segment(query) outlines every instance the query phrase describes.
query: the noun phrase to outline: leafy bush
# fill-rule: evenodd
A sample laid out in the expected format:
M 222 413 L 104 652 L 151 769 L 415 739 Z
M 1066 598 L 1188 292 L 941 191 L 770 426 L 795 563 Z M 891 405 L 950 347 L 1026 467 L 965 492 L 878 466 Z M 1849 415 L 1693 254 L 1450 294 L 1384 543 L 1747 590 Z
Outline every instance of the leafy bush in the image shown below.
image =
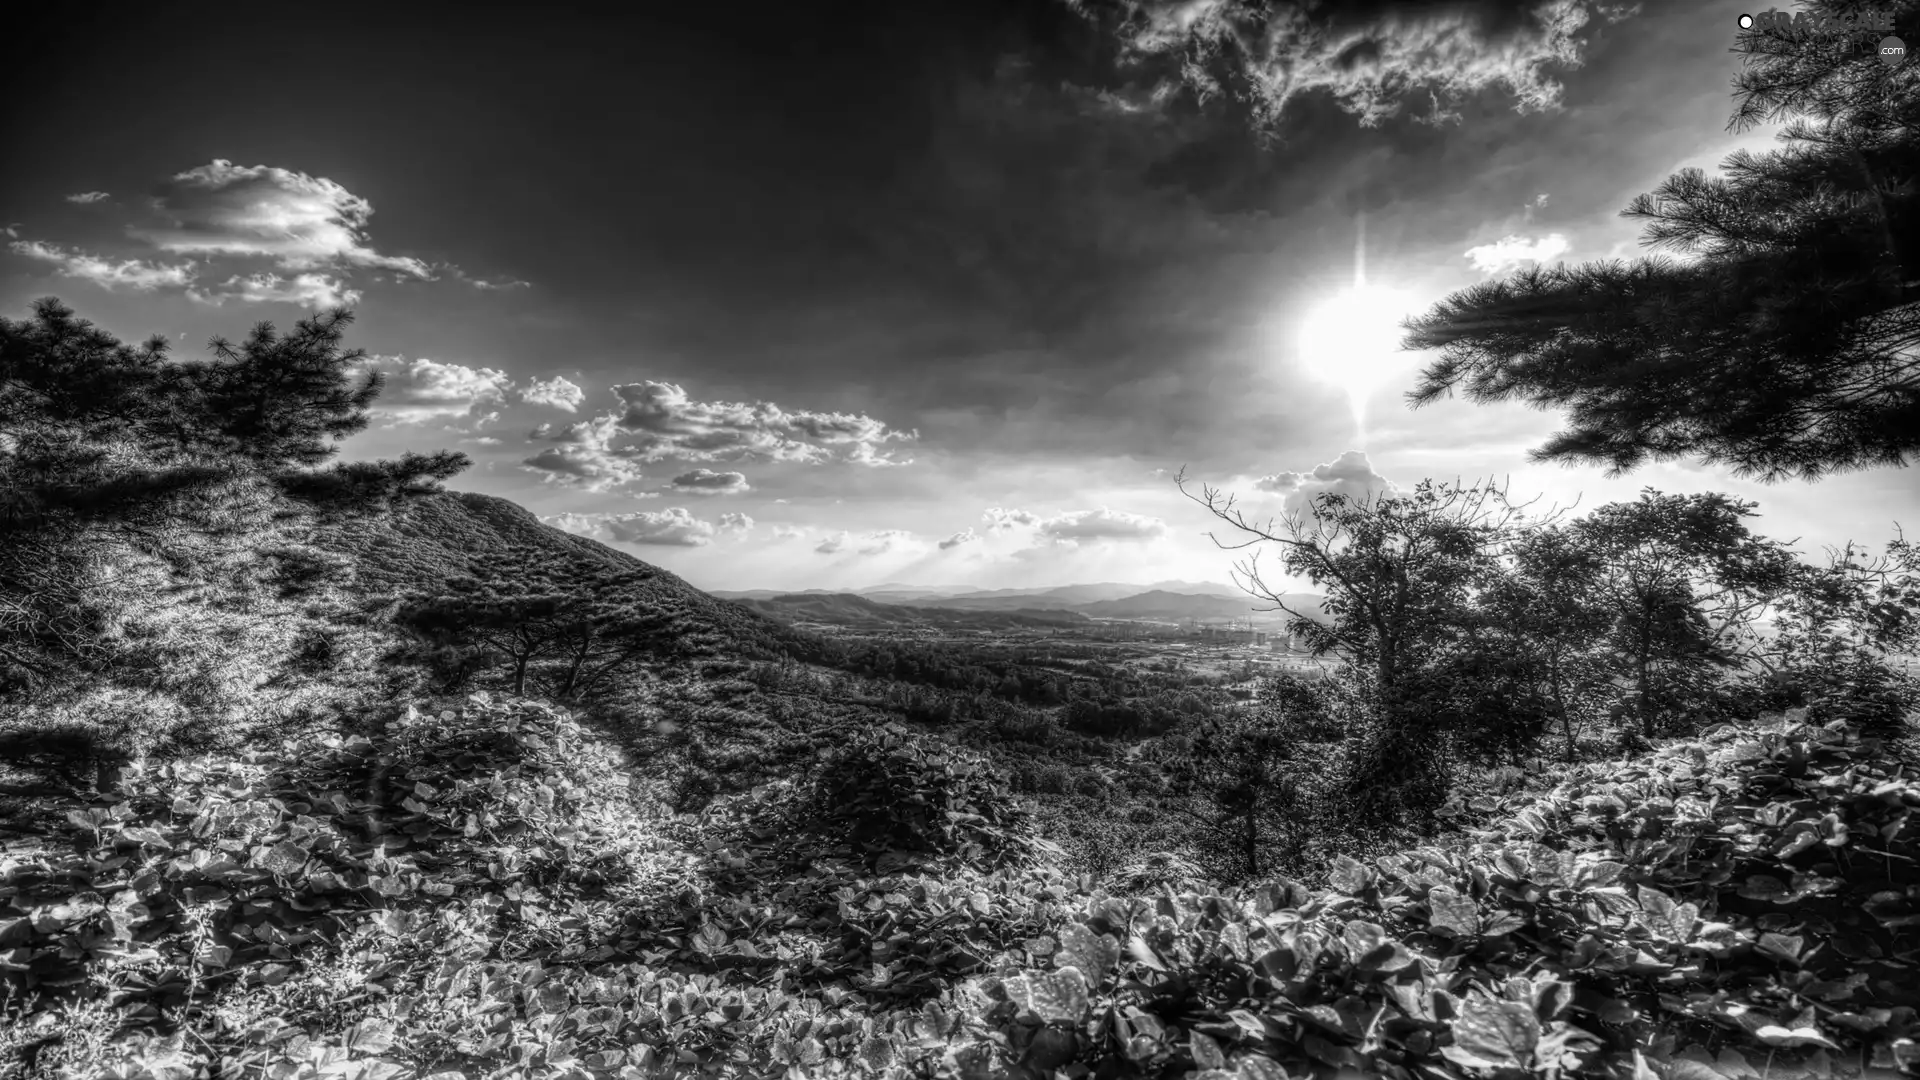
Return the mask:
M 1584 768 L 1502 824 L 1459 842 L 1420 848 L 1373 862 L 1338 860 L 1326 893 L 1283 882 L 1232 895 L 1186 894 L 1127 900 L 1094 896 L 1065 931 L 1053 965 L 982 982 L 993 1038 L 950 1051 L 948 1065 L 960 1075 L 1038 1076 L 1064 1066 L 1108 1076 L 1264 1077 L 1342 1072 L 1391 1077 L 1518 1076 L 1834 1076 L 1841 1060 L 1888 1070 L 1920 1065 L 1920 996 L 1907 972 L 1920 927 L 1920 844 L 1907 829 L 1920 789 L 1842 723 L 1818 728 L 1788 717 L 1756 729 L 1727 726 L 1635 765 Z
M 857 857 L 871 861 L 891 852 L 960 857 L 969 863 L 985 866 L 1007 865 L 1026 855 L 1027 814 L 977 754 L 955 748 L 930 748 L 893 731 L 861 736 L 828 754 L 816 775 L 801 827 L 851 849 Z

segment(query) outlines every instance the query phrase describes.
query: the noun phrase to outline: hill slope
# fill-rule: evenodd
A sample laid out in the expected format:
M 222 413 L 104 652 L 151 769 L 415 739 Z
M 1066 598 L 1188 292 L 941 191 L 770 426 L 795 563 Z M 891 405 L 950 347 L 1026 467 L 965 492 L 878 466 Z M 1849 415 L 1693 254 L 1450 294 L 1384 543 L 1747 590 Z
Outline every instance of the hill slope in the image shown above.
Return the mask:
M 370 601 L 389 599 L 411 590 L 429 588 L 452 577 L 474 572 L 477 558 L 525 548 L 564 566 L 576 568 L 646 569 L 653 577 L 635 586 L 635 599 L 664 611 L 683 613 L 703 634 L 702 644 L 724 653 L 767 657 L 804 643 L 790 629 L 743 605 L 710 596 L 672 573 L 599 542 L 545 524 L 523 507 L 503 498 L 470 492 L 441 492 L 406 500 L 382 518 L 358 518 L 325 526 L 315 532 L 313 544 L 352 559 L 360 593 Z

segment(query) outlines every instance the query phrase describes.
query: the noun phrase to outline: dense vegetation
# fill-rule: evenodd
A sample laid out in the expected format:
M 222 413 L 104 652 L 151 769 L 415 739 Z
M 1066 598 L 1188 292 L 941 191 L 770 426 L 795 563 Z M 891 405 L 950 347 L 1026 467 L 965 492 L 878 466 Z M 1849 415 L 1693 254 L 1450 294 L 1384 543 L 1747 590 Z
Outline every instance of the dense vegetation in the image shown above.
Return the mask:
M 0 320 L 0 696 L 0 1075 L 149 1078 L 815 1076 L 1324 1078 L 1854 1076 L 1920 1068 L 1920 853 L 1907 823 L 1920 802 L 1913 720 L 1920 567 L 1905 540 L 1814 561 L 1749 529 L 1753 506 L 1719 495 L 1645 494 L 1582 514 L 1533 516 L 1494 486 L 1429 484 L 1359 500 L 1328 496 L 1276 526 L 1247 520 L 1221 492 L 1197 496 L 1234 534 L 1325 591 L 1323 606 L 1291 627 L 1332 663 L 1323 679 L 1207 673 L 1064 643 L 964 649 L 814 635 L 714 598 L 607 546 L 554 530 L 505 500 L 439 489 L 466 464 L 457 453 L 327 465 L 378 395 L 336 312 L 176 362 L 159 339 L 134 349 L 45 300 L 24 320 Z M 1793 267 L 1833 270 L 1861 243 L 1860 201 L 1701 262 L 1663 321 L 1599 300 L 1604 350 L 1552 330 L 1556 308 L 1499 342 L 1460 340 L 1446 374 L 1498 397 L 1517 362 L 1548 399 L 1576 401 L 1579 430 L 1561 448 L 1615 461 L 1694 450 L 1762 469 L 1846 466 L 1904 451 L 1911 389 L 1884 365 L 1886 270 L 1783 297 Z M 1744 90 L 1752 100 L 1842 120 L 1831 141 L 1711 191 L 1687 180 L 1641 208 L 1656 216 L 1757 199 L 1775 227 L 1841 148 L 1884 172 L 1907 146 L 1871 56 L 1829 79 L 1807 56 L 1748 41 L 1768 58 Z M 1716 373 L 1756 349 L 1780 378 L 1714 428 L 1668 411 L 1727 394 Z M 1694 381 L 1651 402 L 1620 391 L 1614 376 L 1649 358 Z M 1784 402 L 1838 417 L 1784 443 L 1746 438 Z M 1703 304 L 1764 309 L 1732 336 L 1689 331 Z M 1288 605 L 1254 560 L 1242 565 L 1252 592 Z
M 106 451 L 149 430 L 55 423 L 32 393 L 78 375 L 30 360 L 84 338 L 98 367 L 166 371 L 46 303 L 31 323 L 8 323 L 12 536 L 97 560 L 9 564 L 7 653 L 20 668 L 3 734 L 20 766 L 49 765 L 10 816 L 19 841 L 0 864 L 0 967 L 8 1069 L 34 1075 L 631 1075 L 922 1072 L 956 1075 L 1289 1075 L 1310 1070 L 1434 1076 L 1530 1071 L 1675 1076 L 1768 1053 L 1776 1070 L 1905 1065 L 1913 1057 L 1904 816 L 1920 799 L 1904 764 L 1916 574 L 1904 542 L 1872 562 L 1850 549 L 1815 567 L 1744 528 L 1750 508 L 1719 497 L 1647 496 L 1566 522 L 1481 513 L 1504 495 L 1436 487 L 1357 503 L 1325 498 L 1281 536 L 1295 571 L 1328 587 L 1326 611 L 1300 629 L 1346 662 L 1320 680 L 1204 674 L 1066 643 L 956 651 L 814 636 L 771 622 L 496 499 L 434 491 L 420 461 L 315 469 L 183 436 L 202 391 L 182 391 L 162 435 L 196 454 L 185 478 Z M 345 379 L 334 319 L 301 327 L 310 362 Z M 1641 756 L 1527 778 L 1504 764 L 1616 754 L 1626 738 Z M 1419 740 L 1424 768 L 1381 770 L 1382 751 Z M 129 566 L 167 606 L 113 591 Z M 111 762 L 59 793 L 60 763 Z

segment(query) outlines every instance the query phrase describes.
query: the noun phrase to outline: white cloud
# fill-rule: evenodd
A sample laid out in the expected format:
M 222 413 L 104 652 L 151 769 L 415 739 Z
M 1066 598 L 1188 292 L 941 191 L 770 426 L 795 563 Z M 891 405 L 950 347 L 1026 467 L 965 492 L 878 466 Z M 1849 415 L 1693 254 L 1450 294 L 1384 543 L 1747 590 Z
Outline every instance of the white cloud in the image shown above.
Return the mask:
M 168 223 L 160 227 L 130 229 L 130 233 L 168 252 L 218 254 L 272 258 L 284 269 L 299 271 L 343 267 L 382 269 L 425 280 L 434 277 L 427 264 L 415 258 L 382 254 L 370 246 L 365 231 L 373 212 L 370 202 L 333 181 L 282 168 L 263 166 L 241 167 L 221 158 L 172 176 L 153 198 L 153 207 Z
M 877 451 L 873 442 L 862 441 L 855 444 L 847 454 L 845 459 L 850 463 L 871 467 L 890 467 L 912 465 L 913 458 L 901 459 L 894 458 L 892 451 Z
M 83 205 L 91 204 L 105 200 L 110 197 L 109 193 L 101 191 L 89 191 L 65 196 L 65 201 L 76 204 Z
M 193 263 L 159 264 L 132 259 L 115 262 L 93 255 L 37 241 L 17 241 L 7 245 L 15 254 L 53 264 L 61 276 L 90 281 L 108 290 L 124 287 L 138 291 L 151 291 L 163 288 L 185 288 L 192 285 L 196 277 Z
M 625 408 L 613 417 L 620 430 L 635 436 L 634 448 L 648 461 L 673 458 L 695 462 L 752 457 L 782 461 L 819 462 L 831 459 L 836 448 L 843 451 L 843 461 L 873 466 L 902 464 L 876 448 L 887 441 L 915 439 L 916 433 L 891 430 L 885 423 L 862 414 L 792 410 L 767 402 L 695 402 L 679 384 L 646 381 L 612 387 Z
M 910 545 L 914 542 L 913 534 L 905 530 L 892 529 L 873 532 L 866 535 L 858 549 L 858 555 L 877 555 Z
M 1166 525 L 1160 518 L 1103 508 L 1065 513 L 1040 520 L 1039 527 L 1041 534 L 1056 540 L 1149 540 L 1166 534 Z
M 984 511 L 983 518 L 987 523 L 991 532 L 1006 532 L 1022 526 L 1036 526 L 1040 520 L 1039 516 L 1028 511 L 994 507 Z
M 1541 238 L 1530 238 L 1518 235 L 1510 235 L 1492 243 L 1476 246 L 1463 253 L 1479 271 L 1490 274 L 1502 273 L 1528 262 L 1547 262 L 1563 255 L 1571 248 L 1567 237 L 1559 233 L 1553 233 Z
M 619 513 L 589 514 L 568 513 L 540 518 L 544 522 L 567 531 L 597 539 L 640 545 L 696 547 L 710 545 L 718 529 L 714 523 L 694 517 L 686 508 L 675 507 L 655 512 L 642 511 Z
M 752 490 L 744 474 L 735 471 L 716 472 L 701 467 L 672 478 L 672 487 L 687 494 L 704 495 L 727 495 L 743 493 Z
M 974 529 L 969 527 L 939 542 L 938 547 L 942 550 L 948 550 L 969 543 L 976 542 L 979 538 Z
M 557 430 L 548 424 L 541 424 L 530 433 L 530 438 L 552 441 L 560 445 L 545 448 L 522 462 L 523 467 L 546 474 L 543 479 L 592 491 L 602 491 L 641 480 L 637 451 L 611 448 L 611 440 L 619 434 L 615 427 L 615 418 L 609 415 L 573 423 Z
M 775 525 L 772 529 L 772 536 L 777 541 L 803 538 L 805 530 L 798 527 L 787 525 Z
M 504 403 L 512 378 L 502 371 L 418 358 L 408 361 L 398 357 L 379 357 L 374 359 L 378 366 L 389 369 L 385 386 L 374 408 L 401 422 L 414 423 L 458 417 L 473 417 L 483 424 L 497 417 L 497 413 L 487 413 L 483 407 Z
M 1259 491 L 1284 496 L 1284 509 L 1290 513 L 1304 513 L 1310 510 L 1313 499 L 1323 494 L 1341 494 L 1357 502 L 1379 493 L 1394 493 L 1398 487 L 1376 471 L 1364 451 L 1348 450 L 1332 462 L 1320 464 L 1307 473 L 1282 472 L 1257 479 L 1253 485 Z
M 323 273 L 301 273 L 288 280 L 272 273 L 256 273 L 251 275 L 231 277 L 212 289 L 192 289 L 188 294 L 190 298 L 203 303 L 218 305 L 230 299 L 253 303 L 278 302 L 321 308 L 356 304 L 363 294 L 358 290 L 349 288 L 339 278 Z
M 889 529 L 870 532 L 858 538 L 844 530 L 826 537 L 813 549 L 817 553 L 827 555 L 841 554 L 849 551 L 860 556 L 874 556 L 897 550 L 918 546 L 913 534 L 905 530 Z
M 17 239 L 19 235 L 18 228 L 21 223 L 15 222 L 7 225 L 3 231 L 8 237 Z
M 571 413 L 584 401 L 585 393 L 581 387 L 560 375 L 547 380 L 535 380 L 521 392 L 521 398 L 525 403 L 548 406 Z
M 735 512 L 727 512 L 720 516 L 717 527 L 720 531 L 742 534 L 751 531 L 754 527 L 754 519 L 745 513 Z

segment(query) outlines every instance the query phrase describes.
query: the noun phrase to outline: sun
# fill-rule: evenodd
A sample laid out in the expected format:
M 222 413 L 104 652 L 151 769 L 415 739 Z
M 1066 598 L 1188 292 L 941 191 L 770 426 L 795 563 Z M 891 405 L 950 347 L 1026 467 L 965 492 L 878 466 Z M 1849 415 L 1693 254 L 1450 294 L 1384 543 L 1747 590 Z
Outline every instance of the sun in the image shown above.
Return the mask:
M 1366 397 L 1401 373 L 1409 360 L 1399 347 L 1404 333 L 1398 325 L 1411 308 L 1406 293 L 1365 283 L 1348 287 L 1310 311 L 1300 328 L 1296 352 L 1303 371 L 1314 377 L 1340 386 L 1347 391 L 1357 412 Z

